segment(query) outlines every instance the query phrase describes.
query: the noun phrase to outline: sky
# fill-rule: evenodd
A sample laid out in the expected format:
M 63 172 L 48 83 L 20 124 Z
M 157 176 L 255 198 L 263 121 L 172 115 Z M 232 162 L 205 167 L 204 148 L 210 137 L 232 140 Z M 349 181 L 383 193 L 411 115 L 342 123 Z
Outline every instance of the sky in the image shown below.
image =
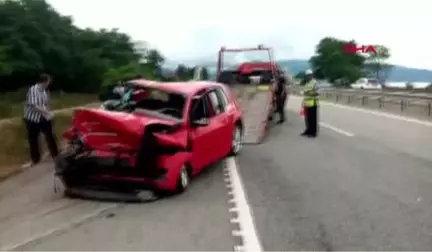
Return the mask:
M 382 44 L 389 48 L 391 52 L 389 63 L 418 68 L 432 69 L 432 16 L 429 12 L 432 8 L 432 0 L 400 0 L 394 1 L 372 0 L 359 1 L 345 0 L 260 0 L 89 0 L 47 0 L 61 14 L 72 16 L 78 27 L 105 28 L 116 28 L 130 35 L 134 40 L 145 41 L 151 46 L 160 50 L 166 58 L 176 61 L 198 59 L 216 59 L 216 55 L 221 46 L 232 47 L 248 47 L 262 44 L 273 47 L 276 59 L 309 59 L 314 53 L 315 47 L 322 37 L 331 36 L 346 40 L 353 39 L 360 44 Z

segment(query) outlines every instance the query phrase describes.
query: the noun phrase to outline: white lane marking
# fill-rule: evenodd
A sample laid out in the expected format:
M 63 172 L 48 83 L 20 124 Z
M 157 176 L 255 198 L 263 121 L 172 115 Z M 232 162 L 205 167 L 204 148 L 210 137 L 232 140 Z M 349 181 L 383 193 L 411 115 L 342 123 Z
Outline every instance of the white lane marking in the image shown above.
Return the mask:
M 354 134 L 338 128 L 333 126 L 329 124 L 324 122 L 320 122 L 319 125 L 323 127 L 334 131 L 341 134 L 349 137 L 353 137 L 354 135 Z
M 406 122 L 413 123 L 421 125 L 428 127 L 432 127 L 432 122 L 427 121 L 413 118 L 411 117 L 397 115 L 385 112 L 370 110 L 367 109 L 354 107 L 340 104 L 332 103 L 333 102 L 320 101 L 320 104 L 324 104 L 328 106 L 331 106 L 355 111 L 369 114 L 377 116 L 385 117 L 391 119 L 398 120 Z M 297 96 L 293 96 L 293 98 L 296 98 L 301 99 L 301 97 Z
M 64 231 L 74 227 L 101 214 L 106 211 L 114 208 L 118 207 L 118 204 L 111 204 L 104 207 L 98 209 L 91 213 L 81 216 L 74 220 L 70 221 L 59 227 L 55 228 L 36 234 L 33 236 L 28 238 L 21 242 L 13 244 L 7 244 L 0 247 L 0 251 L 11 251 L 16 250 L 22 247 L 31 243 L 45 238 Z
M 239 235 L 243 238 L 243 242 L 242 246 L 235 246 L 233 250 L 240 251 L 253 251 L 260 252 L 262 251 L 262 247 L 259 240 L 254 222 L 252 215 L 252 212 L 248 203 L 247 198 L 241 178 L 239 174 L 235 159 L 232 157 L 226 158 L 226 167 L 228 174 L 226 175 L 230 178 L 232 187 L 232 193 L 233 199 L 235 203 L 235 207 L 229 210 L 231 211 L 236 210 L 238 217 L 230 221 L 234 222 L 238 222 L 240 230 L 234 230 L 233 235 Z

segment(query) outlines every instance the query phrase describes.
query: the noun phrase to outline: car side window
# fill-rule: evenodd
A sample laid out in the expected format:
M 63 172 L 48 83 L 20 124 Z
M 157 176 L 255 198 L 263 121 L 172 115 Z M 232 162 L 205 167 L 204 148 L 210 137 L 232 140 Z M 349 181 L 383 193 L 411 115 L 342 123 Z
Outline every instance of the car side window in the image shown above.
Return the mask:
M 201 98 L 193 100 L 191 106 L 191 119 L 194 120 L 199 120 L 204 119 L 209 117 L 208 109 L 206 105 L 206 103 L 204 97 L 201 97 Z
M 219 98 L 216 90 L 212 91 L 208 94 L 208 95 L 210 103 L 212 107 L 212 109 L 214 113 L 214 115 L 217 115 L 223 112 L 224 112 L 225 107 L 224 106 Z
M 225 111 L 227 106 L 229 103 L 229 101 L 226 93 L 222 88 L 218 88 L 216 91 L 219 99 L 222 105 L 224 111 Z

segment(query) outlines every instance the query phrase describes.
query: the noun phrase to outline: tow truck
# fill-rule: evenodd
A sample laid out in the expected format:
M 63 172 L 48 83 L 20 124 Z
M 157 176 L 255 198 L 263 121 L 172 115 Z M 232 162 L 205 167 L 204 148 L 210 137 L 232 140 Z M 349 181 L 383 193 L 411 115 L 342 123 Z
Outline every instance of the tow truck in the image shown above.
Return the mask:
M 243 142 L 250 144 L 258 144 L 262 142 L 269 128 L 269 120 L 274 109 L 274 102 L 273 91 L 276 86 L 278 78 L 283 73 L 279 66 L 274 61 L 272 48 L 266 47 L 261 44 L 254 48 L 229 48 L 223 47 L 219 50 L 217 68 L 217 81 L 227 85 L 232 89 L 234 94 L 238 97 L 243 113 L 245 124 L 245 129 Z M 255 61 L 245 62 L 237 66 L 233 69 L 229 70 L 224 69 L 225 63 L 224 61 L 226 54 L 232 53 L 256 52 L 259 51 L 263 52 L 269 59 L 264 61 Z

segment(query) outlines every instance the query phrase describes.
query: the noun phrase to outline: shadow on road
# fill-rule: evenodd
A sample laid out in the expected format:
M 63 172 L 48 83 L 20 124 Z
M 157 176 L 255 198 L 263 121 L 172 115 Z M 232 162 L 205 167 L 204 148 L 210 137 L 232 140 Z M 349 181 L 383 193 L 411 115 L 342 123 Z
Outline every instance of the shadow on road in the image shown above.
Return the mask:
M 108 189 L 100 190 L 88 188 L 71 188 L 66 190 L 65 196 L 71 198 L 84 200 L 89 201 L 97 201 L 115 203 L 125 203 L 134 204 L 151 203 L 160 200 L 172 198 L 179 195 L 173 193 L 167 192 L 159 192 L 155 193 L 151 190 L 128 192 L 120 192 L 112 191 Z M 200 174 L 193 178 L 193 181 L 188 190 L 193 190 L 194 184 L 200 183 L 200 180 L 203 181 L 214 173 L 216 172 L 216 168 L 224 165 L 224 161 L 220 161 L 216 163 L 208 166 L 203 169 Z

